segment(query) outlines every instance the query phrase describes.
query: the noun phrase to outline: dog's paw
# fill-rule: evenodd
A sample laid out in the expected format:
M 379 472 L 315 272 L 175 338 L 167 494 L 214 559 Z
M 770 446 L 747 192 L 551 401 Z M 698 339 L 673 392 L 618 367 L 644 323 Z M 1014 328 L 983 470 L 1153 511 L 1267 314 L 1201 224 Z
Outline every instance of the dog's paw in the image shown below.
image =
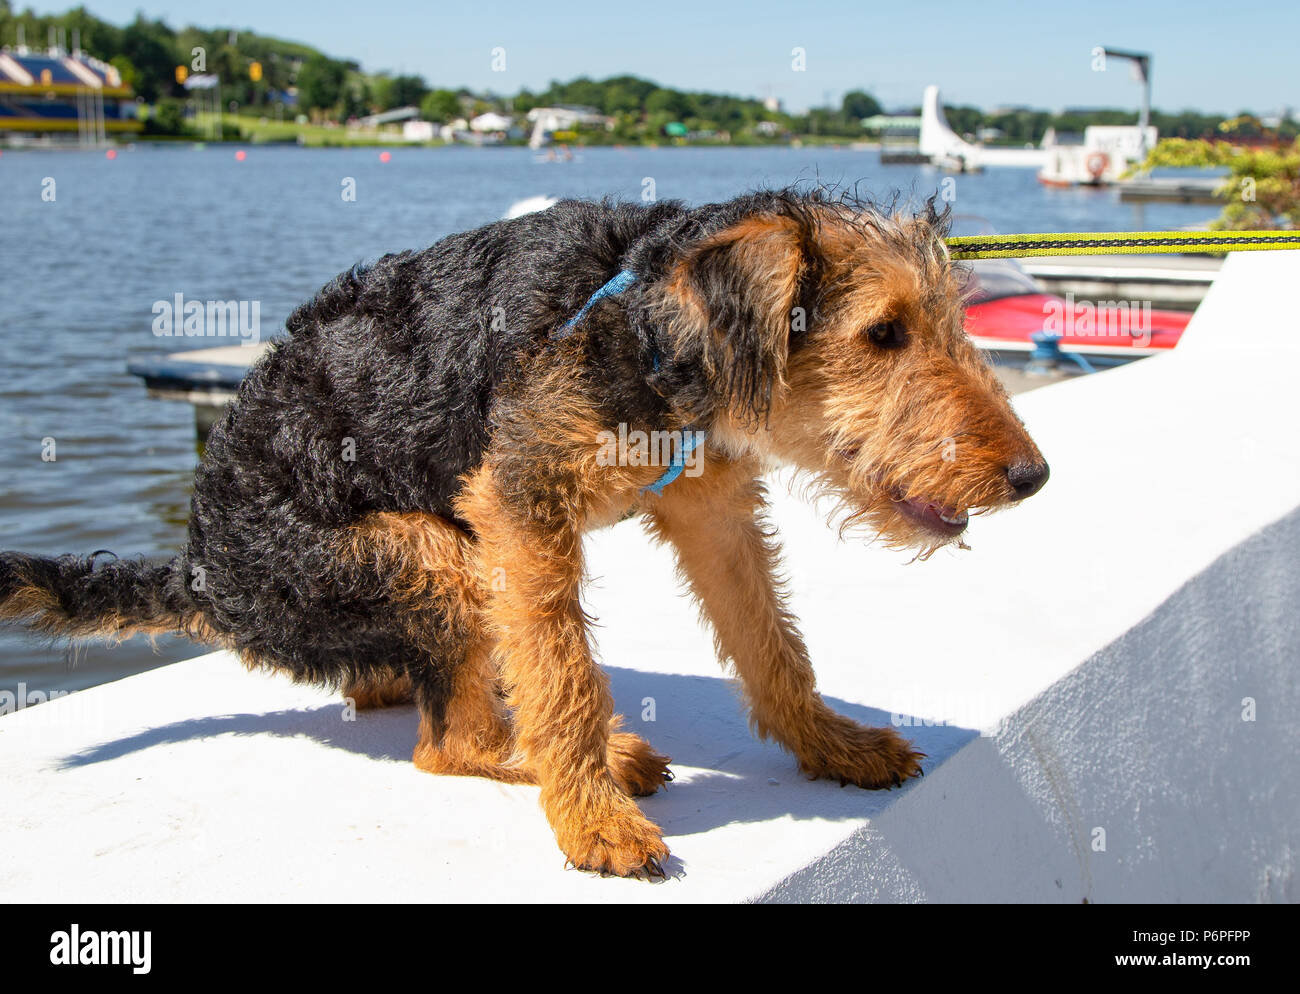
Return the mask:
M 842 787 L 850 784 L 869 789 L 891 788 L 922 774 L 921 761 L 926 755 L 912 749 L 911 744 L 893 729 L 866 727 L 836 715 L 833 721 L 820 728 L 812 746 L 799 756 L 800 769 L 812 779 L 826 778 L 839 781 Z
M 607 748 L 607 763 L 611 776 L 624 792 L 634 797 L 649 796 L 674 778 L 668 767 L 670 758 L 656 752 L 646 740 L 632 733 L 614 733 L 609 738 Z
M 658 827 L 643 816 L 630 799 L 627 803 L 631 811 L 621 810 L 606 817 L 594 825 L 579 827 L 558 839 L 566 857 L 566 864 L 604 876 L 612 875 L 650 880 L 665 878 L 663 864 L 669 853 Z

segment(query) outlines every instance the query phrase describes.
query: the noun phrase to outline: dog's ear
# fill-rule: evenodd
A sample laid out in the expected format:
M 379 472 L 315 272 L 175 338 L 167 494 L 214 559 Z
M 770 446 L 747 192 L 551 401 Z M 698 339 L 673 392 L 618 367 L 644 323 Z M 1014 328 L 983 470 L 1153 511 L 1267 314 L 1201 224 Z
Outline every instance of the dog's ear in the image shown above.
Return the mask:
M 670 333 L 675 360 L 700 364 L 724 406 L 745 423 L 759 423 L 766 417 L 773 396 L 783 385 L 792 327 L 803 328 L 809 316 L 795 314 L 808 264 L 803 234 L 797 220 L 777 214 L 758 214 L 742 220 L 687 248 L 670 272 L 666 287 L 672 314 Z

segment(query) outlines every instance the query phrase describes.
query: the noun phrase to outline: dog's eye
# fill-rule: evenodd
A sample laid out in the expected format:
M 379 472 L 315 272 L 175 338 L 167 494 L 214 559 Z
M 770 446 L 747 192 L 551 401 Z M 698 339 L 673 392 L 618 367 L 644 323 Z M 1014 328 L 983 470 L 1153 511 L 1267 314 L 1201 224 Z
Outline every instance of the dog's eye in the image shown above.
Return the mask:
M 879 323 L 868 328 L 865 332 L 866 336 L 875 346 L 886 349 L 894 349 L 899 348 L 906 344 L 907 336 L 902 323 L 896 320 Z

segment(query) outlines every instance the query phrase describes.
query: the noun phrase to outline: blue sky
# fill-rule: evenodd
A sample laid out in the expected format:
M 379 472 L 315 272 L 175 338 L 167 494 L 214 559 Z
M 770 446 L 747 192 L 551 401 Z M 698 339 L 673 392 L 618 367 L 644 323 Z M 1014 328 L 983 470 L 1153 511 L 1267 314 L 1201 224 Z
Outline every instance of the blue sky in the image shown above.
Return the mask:
M 420 73 L 434 85 L 462 85 L 504 93 L 544 87 L 550 79 L 631 73 L 681 88 L 778 97 L 798 111 L 857 87 L 873 91 L 886 105 L 918 104 L 925 84 L 939 83 L 946 102 L 982 105 L 1025 104 L 1053 109 L 1069 106 L 1136 106 L 1139 92 L 1126 67 L 1112 63 L 1104 74 L 1090 70 L 1090 50 L 1099 44 L 1154 52 L 1153 102 L 1158 108 L 1232 112 L 1247 108 L 1260 112 L 1300 105 L 1300 83 L 1295 49 L 1300 36 L 1300 3 L 1265 0 L 1248 3 L 1092 0 L 1076 3 L 947 2 L 762 0 L 682 3 L 675 0 L 583 2 L 358 0 L 83 0 L 95 15 L 123 24 L 139 10 L 173 24 L 233 25 L 306 42 L 334 55 L 357 58 L 366 69 Z M 505 48 L 506 70 L 495 73 L 490 65 L 494 47 Z M 806 50 L 806 71 L 791 70 L 794 47 Z M 41 12 L 62 11 L 73 3 L 35 3 Z

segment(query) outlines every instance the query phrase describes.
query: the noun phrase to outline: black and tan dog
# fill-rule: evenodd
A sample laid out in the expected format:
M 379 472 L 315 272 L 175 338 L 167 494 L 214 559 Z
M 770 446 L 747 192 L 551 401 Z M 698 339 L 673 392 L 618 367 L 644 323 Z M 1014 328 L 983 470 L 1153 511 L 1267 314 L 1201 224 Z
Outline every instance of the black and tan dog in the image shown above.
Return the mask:
M 841 500 L 847 518 L 923 555 L 961 538 L 971 512 L 999 508 L 1036 492 L 1048 470 L 991 371 L 962 331 L 961 277 L 946 257 L 944 221 L 929 207 L 914 216 L 787 190 L 693 208 L 671 201 L 646 207 L 565 201 L 539 214 L 488 226 L 342 274 L 288 320 L 288 334 L 251 370 L 198 466 L 187 550 L 166 565 L 7 553 L 0 557 L 0 614 L 54 635 L 84 637 L 175 632 L 235 650 L 251 665 L 285 669 L 297 679 L 339 686 L 365 706 L 415 700 L 422 720 L 414 761 L 423 769 L 541 785 L 541 802 L 566 858 L 583 869 L 657 876 L 667 848 L 634 800 L 668 780 L 667 759 L 618 725 L 606 679 L 593 660 L 588 618 L 581 605 L 583 533 L 637 513 L 675 550 L 681 572 L 715 629 L 718 652 L 740 676 L 754 731 L 790 750 L 806 774 L 878 789 L 921 773 L 920 756 L 891 729 L 865 728 L 831 711 L 819 697 L 804 644 L 783 599 L 759 475 L 776 461 L 800 467 Z M 675 432 L 667 458 L 608 458 L 608 439 Z M 703 438 L 691 472 L 680 472 L 690 440 Z

